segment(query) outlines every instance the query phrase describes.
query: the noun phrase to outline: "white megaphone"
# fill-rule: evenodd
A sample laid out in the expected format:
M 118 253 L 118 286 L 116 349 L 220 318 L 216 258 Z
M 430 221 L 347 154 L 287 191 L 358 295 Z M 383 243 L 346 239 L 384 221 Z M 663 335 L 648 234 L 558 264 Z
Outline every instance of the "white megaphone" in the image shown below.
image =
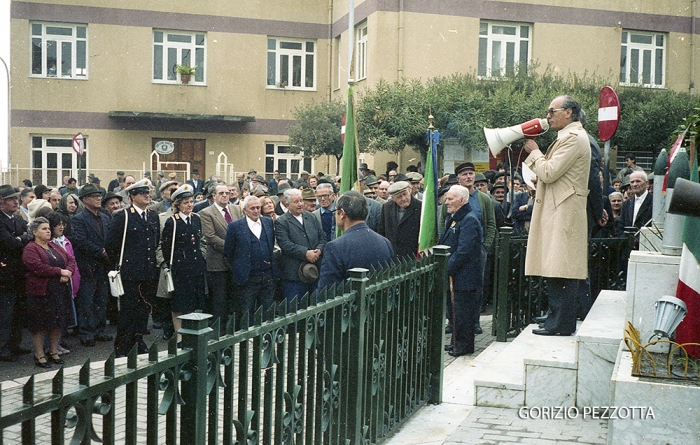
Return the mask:
M 493 129 L 484 127 L 484 131 L 491 153 L 496 157 L 504 148 L 517 140 L 524 138 L 528 138 L 532 139 L 546 132 L 549 128 L 549 122 L 545 119 L 536 118 L 520 124 L 505 128 L 497 128 Z

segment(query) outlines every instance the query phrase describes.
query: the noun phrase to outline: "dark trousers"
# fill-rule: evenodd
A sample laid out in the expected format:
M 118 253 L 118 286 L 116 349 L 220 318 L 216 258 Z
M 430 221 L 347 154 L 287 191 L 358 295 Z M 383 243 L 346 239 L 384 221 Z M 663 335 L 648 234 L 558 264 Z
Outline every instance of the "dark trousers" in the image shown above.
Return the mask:
M 549 277 L 547 279 L 548 286 L 547 287 L 549 308 L 551 312 L 548 316 L 545 322 L 544 328 L 551 332 L 558 332 L 568 334 L 575 332 L 576 328 L 576 314 L 579 295 L 578 296 L 580 279 L 553 278 Z
M 108 283 L 106 274 L 102 273 L 96 273 L 94 278 L 90 279 L 82 279 L 80 287 L 76 299 L 76 309 L 78 317 L 78 330 L 81 341 L 93 340 L 96 335 L 100 335 L 104 333 L 106 322 L 106 314 L 109 295 Z
M 282 294 L 288 305 L 294 297 L 297 297 L 297 301 L 300 302 L 301 298 L 308 292 L 310 300 L 309 299 L 309 304 L 316 304 L 316 301 L 311 301 L 311 294 L 316 290 L 317 286 L 318 280 L 308 284 L 300 281 L 282 280 Z
M 11 345 L 11 340 L 13 328 L 13 319 L 17 295 L 14 290 L 0 289 L 0 356 L 7 356 L 11 355 L 10 349 Z
M 259 275 L 251 276 L 246 283 L 239 288 L 239 298 L 237 306 L 239 310 L 237 314 L 238 320 L 242 319 L 243 315 L 247 312 L 249 325 L 252 325 L 254 312 L 262 305 L 263 313 L 263 320 L 265 320 L 268 309 L 272 306 L 275 289 L 275 281 L 272 275 L 272 271 L 268 270 Z
M 591 290 L 590 279 L 586 279 L 584 280 L 579 280 L 579 284 L 578 291 L 577 317 L 583 320 L 587 315 L 592 305 Z
M 475 328 L 474 318 L 479 312 L 479 304 L 481 289 L 467 291 L 454 291 L 452 297 L 453 313 L 451 323 L 453 323 L 453 331 L 452 344 L 455 352 L 463 352 L 470 353 L 474 352 Z
M 234 296 L 235 286 L 232 279 L 232 275 L 230 271 L 212 271 L 206 273 L 209 281 L 209 294 L 207 304 L 207 309 L 212 316 L 212 321 L 220 319 L 220 333 L 224 333 L 226 325 L 232 313 L 237 312 L 234 307 Z
M 130 350 L 134 345 L 145 346 L 142 338 L 147 329 L 148 321 L 151 312 L 153 300 L 157 290 L 158 280 L 137 281 L 123 280 L 124 292 L 126 293 L 120 297 L 120 309 L 118 317 L 117 330 L 114 346 L 116 356 L 124 356 L 128 354 Z

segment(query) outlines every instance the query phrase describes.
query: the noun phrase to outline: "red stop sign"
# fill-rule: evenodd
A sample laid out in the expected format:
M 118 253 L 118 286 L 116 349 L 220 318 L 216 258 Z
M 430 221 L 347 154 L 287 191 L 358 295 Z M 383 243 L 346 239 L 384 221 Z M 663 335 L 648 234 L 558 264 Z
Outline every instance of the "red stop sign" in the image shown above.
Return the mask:
M 611 87 L 606 86 L 601 89 L 599 98 L 598 121 L 598 127 L 599 137 L 601 141 L 606 141 L 612 138 L 616 131 L 619 123 L 620 108 L 617 94 Z

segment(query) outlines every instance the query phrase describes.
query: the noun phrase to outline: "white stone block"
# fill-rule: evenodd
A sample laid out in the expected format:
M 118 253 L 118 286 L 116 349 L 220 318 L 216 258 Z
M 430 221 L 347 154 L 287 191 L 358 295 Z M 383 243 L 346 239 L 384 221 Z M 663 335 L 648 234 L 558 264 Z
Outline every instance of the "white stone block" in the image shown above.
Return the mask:
M 574 406 L 576 393 L 576 369 L 550 366 L 526 365 L 526 381 L 525 404 L 528 406 Z

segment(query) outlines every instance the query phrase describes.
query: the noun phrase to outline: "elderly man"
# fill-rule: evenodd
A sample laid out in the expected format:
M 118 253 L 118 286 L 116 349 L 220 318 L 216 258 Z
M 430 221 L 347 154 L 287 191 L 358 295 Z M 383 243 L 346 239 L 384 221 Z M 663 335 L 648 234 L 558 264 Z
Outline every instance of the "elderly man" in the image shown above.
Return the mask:
M 318 184 L 316 191 L 316 195 L 320 207 L 313 212 L 321 224 L 326 237 L 329 241 L 336 238 L 336 224 L 334 212 L 335 200 L 335 192 L 332 184 L 323 182 Z
M 387 181 L 382 181 L 378 184 L 377 191 L 377 196 L 376 200 L 381 204 L 383 204 L 387 202 L 389 198 L 388 190 L 390 185 L 391 184 Z
M 314 212 L 316 209 L 316 205 L 317 201 L 316 194 L 313 189 L 309 188 L 302 191 L 302 197 L 304 204 L 304 211 L 310 212 Z
M 203 235 L 206 241 L 206 247 L 207 272 L 209 287 L 208 309 L 213 316 L 214 320 L 221 319 L 221 332 L 223 332 L 230 315 L 235 312 L 234 306 L 234 286 L 230 269 L 230 263 L 226 261 L 224 247 L 228 226 L 243 217 L 240 206 L 230 204 L 229 199 L 230 189 L 224 184 L 220 184 L 215 187 L 214 196 L 214 203 L 200 212 Z
M 126 189 L 130 187 L 134 184 L 136 183 L 135 177 L 131 175 L 126 175 L 124 178 L 123 186 L 121 188 L 118 193 L 122 196 L 123 203 L 124 202 L 129 202 L 129 195 Z
M 85 346 L 94 347 L 96 341 L 112 341 L 112 336 L 105 334 L 109 290 L 108 277 L 109 258 L 105 247 L 106 235 L 110 218 L 100 211 L 102 198 L 102 192 L 93 184 L 87 184 L 80 190 L 79 197 L 84 205 L 84 210 L 76 215 L 72 220 L 72 241 L 77 264 L 80 273 L 81 283 L 76 299 L 78 319 L 78 330 L 81 343 Z
M 205 192 L 204 188 L 204 181 L 200 177 L 200 173 L 198 169 L 192 169 L 190 176 L 190 179 L 186 181 L 186 183 L 192 185 L 194 192 L 195 197 L 199 193 Z
M 529 154 L 524 163 L 537 175 L 537 188 L 529 232 L 525 269 L 526 275 L 546 277 L 548 282 L 548 296 L 551 313 L 547 318 L 543 328 L 532 331 L 538 335 L 572 335 L 576 328 L 576 313 L 579 282 L 586 279 L 588 274 L 586 209 L 591 155 L 588 136 L 580 122 L 582 111 L 580 103 L 570 96 L 560 96 L 551 101 L 547 114 L 550 128 L 558 132 L 556 141 L 543 154 L 534 140 L 525 140 L 524 149 Z
M 348 278 L 348 270 L 357 267 L 368 269 L 372 266 L 376 268 L 388 262 L 395 256 L 389 240 L 371 230 L 364 222 L 368 211 L 366 200 L 357 191 L 348 191 L 338 199 L 336 207 L 336 215 L 338 227 L 344 232 L 343 236 L 328 243 L 325 250 L 320 272 L 319 290 Z
M 110 258 L 120 269 L 125 293 L 120 298 L 121 306 L 118 318 L 117 333 L 114 345 L 116 357 L 126 356 L 133 346 L 138 346 L 138 353 L 147 353 L 148 349 L 143 339 L 158 283 L 158 271 L 156 255 L 160 239 L 159 217 L 156 213 L 147 209 L 151 199 L 150 192 L 150 181 L 145 179 L 126 187 L 125 192 L 129 195 L 130 207 L 115 213 L 109 225 L 105 247 Z
M 472 211 L 469 204 L 469 192 L 466 187 L 454 185 L 446 193 L 446 204 L 448 215 L 439 243 L 450 247 L 450 257 L 448 261 L 448 274 L 450 278 L 452 291 L 451 300 L 452 309 L 450 322 L 453 327 L 452 343 L 446 347 L 450 355 L 456 357 L 474 353 L 475 325 L 473 321 L 478 315 L 483 277 L 483 268 L 481 260 L 482 242 L 482 230 L 480 222 Z
M 621 211 L 621 229 L 633 226 L 638 229 L 648 224 L 652 218 L 652 209 L 653 197 L 648 191 L 648 183 L 646 174 L 642 171 L 633 171 L 629 177 L 630 189 L 633 196 L 624 202 Z
M 60 193 L 57 191 L 52 191 L 49 198 L 49 202 L 53 210 L 56 210 L 56 208 L 62 197 Z
M 275 219 L 275 235 L 282 254 L 279 259 L 280 275 L 282 282 L 282 295 L 288 302 L 298 295 L 300 299 L 307 291 L 310 295 L 316 288 L 318 276 L 303 274 L 299 267 L 308 262 L 318 267 L 327 240 L 321 225 L 314 215 L 303 210 L 304 205 L 301 191 L 297 189 L 289 189 L 284 192 L 284 197 L 288 203 L 288 212 Z
M 112 180 L 109 182 L 107 191 L 112 193 L 116 189 L 120 187 L 120 183 L 123 182 L 124 177 L 125 173 L 122 171 L 117 171 L 117 178 Z
M 108 192 L 102 200 L 102 204 L 103 210 L 111 219 L 114 213 L 122 208 L 122 199 L 121 195 L 112 192 Z
M 388 239 L 391 243 L 396 257 L 415 259 L 418 247 L 418 239 L 420 226 L 421 202 L 412 196 L 409 183 L 404 181 L 398 181 L 390 186 L 389 191 L 392 200 L 382 205 L 377 232 Z
M 171 204 L 171 194 L 176 191 L 180 184 L 176 181 L 166 181 L 161 183 L 159 190 L 159 193 L 162 199 L 161 201 L 154 203 L 149 206 L 149 209 L 154 211 L 158 214 L 165 212 L 170 208 Z
M 28 207 L 30 203 L 36 199 L 36 195 L 32 188 L 25 188 L 21 191 L 20 198 L 20 205 L 18 215 L 23 219 L 29 223 L 29 209 Z
M 261 207 L 259 198 L 251 195 L 245 198 L 243 202 L 243 210 L 245 217 L 237 220 L 228 225 L 224 246 L 224 254 L 230 266 L 233 283 L 238 286 L 237 317 L 241 319 L 243 314 L 247 312 L 250 322 L 256 308 L 261 306 L 265 312 L 272 306 L 275 292 L 275 284 L 278 277 L 277 266 L 274 256 L 274 250 L 275 240 L 273 222 L 268 218 L 260 218 Z

